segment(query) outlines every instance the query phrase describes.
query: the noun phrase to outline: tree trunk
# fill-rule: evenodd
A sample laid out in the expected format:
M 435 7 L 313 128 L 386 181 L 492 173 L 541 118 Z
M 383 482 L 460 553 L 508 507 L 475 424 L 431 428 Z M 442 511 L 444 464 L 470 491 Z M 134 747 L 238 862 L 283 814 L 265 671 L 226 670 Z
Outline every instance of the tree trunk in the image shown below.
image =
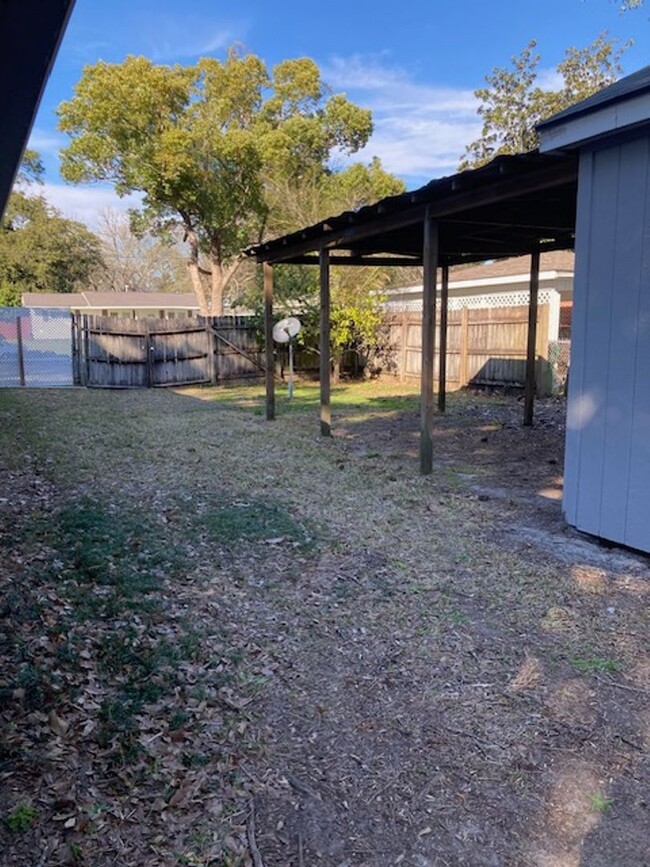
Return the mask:
M 199 303 L 200 311 L 203 316 L 209 316 L 210 312 L 208 300 L 208 296 L 199 263 L 199 252 L 198 239 L 195 233 L 192 229 L 186 227 L 186 236 L 190 249 L 190 253 L 187 265 L 189 274 L 193 289 Z
M 201 315 L 206 316 L 210 315 L 208 300 L 204 287 L 204 283 L 197 263 L 190 260 L 187 264 L 189 274 L 193 289 L 199 304 Z
M 211 316 L 223 316 L 223 293 L 225 282 L 224 270 L 219 253 L 212 248 L 210 254 L 211 278 L 210 277 L 211 301 Z

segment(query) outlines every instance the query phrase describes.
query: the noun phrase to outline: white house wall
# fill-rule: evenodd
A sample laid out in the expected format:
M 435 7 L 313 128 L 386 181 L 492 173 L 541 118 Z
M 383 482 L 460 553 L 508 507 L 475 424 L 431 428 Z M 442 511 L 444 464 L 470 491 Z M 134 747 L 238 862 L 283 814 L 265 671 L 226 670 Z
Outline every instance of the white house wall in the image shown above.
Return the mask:
M 582 151 L 580 159 L 572 333 L 572 348 L 567 425 L 564 508 L 567 520 L 579 529 L 645 551 L 650 549 L 650 143 L 646 137 L 594 151 Z

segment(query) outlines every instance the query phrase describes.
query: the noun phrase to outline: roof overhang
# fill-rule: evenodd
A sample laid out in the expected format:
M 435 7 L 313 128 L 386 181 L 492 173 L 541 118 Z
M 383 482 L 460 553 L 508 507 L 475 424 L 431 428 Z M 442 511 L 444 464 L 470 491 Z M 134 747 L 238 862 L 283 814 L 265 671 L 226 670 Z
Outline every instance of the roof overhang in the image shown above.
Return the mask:
M 422 260 L 423 236 L 422 227 L 426 216 L 439 221 L 439 262 L 449 265 L 522 255 L 537 250 L 572 249 L 574 244 L 577 185 L 577 157 L 573 154 L 531 154 L 498 157 L 486 166 L 433 181 L 417 190 L 382 200 L 374 205 L 335 216 L 291 234 L 249 248 L 246 252 L 259 262 L 276 263 L 317 264 L 317 254 L 324 249 L 330 250 L 330 263 L 349 265 L 419 265 Z
M 49 75 L 75 1 L 73 0 L 0 0 L 0 103 L 0 215 L 4 209 Z

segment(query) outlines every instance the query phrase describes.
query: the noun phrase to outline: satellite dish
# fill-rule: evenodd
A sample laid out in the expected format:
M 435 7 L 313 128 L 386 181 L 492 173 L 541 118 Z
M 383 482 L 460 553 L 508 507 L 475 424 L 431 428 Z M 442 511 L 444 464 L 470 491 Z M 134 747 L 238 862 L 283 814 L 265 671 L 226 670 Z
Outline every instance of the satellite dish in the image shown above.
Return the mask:
M 301 322 L 295 317 L 287 317 L 277 322 L 273 328 L 273 340 L 277 343 L 284 344 L 289 343 L 289 372 L 288 395 L 290 401 L 293 397 L 293 340 L 301 330 Z
M 273 340 L 278 343 L 287 343 L 301 331 L 301 322 L 295 317 L 287 317 L 277 322 L 273 328 Z

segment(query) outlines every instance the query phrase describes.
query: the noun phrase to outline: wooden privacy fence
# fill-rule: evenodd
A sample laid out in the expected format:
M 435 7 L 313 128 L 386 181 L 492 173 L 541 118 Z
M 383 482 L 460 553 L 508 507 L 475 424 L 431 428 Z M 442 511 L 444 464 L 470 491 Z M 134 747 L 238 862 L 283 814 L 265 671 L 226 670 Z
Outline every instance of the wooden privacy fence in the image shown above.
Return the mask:
M 248 317 L 176 318 L 171 320 L 145 319 L 136 320 L 120 317 L 78 315 L 73 318 L 72 340 L 73 374 L 75 384 L 111 388 L 132 388 L 214 383 L 260 376 L 264 369 L 263 359 L 251 321 Z
M 454 390 L 470 385 L 493 386 L 498 385 L 524 387 L 525 380 L 527 328 L 528 310 L 526 306 L 495 308 L 463 308 L 449 311 L 447 337 L 447 389 Z M 408 311 L 388 314 L 386 320 L 390 330 L 390 340 L 395 353 L 396 375 L 403 381 L 421 378 L 422 313 Z M 538 309 L 536 352 L 537 361 L 536 370 L 537 395 L 548 395 L 552 387 L 552 374 L 548 360 L 549 304 L 542 304 Z M 436 348 L 440 347 L 439 310 L 436 322 Z M 438 379 L 438 355 L 436 354 L 434 378 Z

